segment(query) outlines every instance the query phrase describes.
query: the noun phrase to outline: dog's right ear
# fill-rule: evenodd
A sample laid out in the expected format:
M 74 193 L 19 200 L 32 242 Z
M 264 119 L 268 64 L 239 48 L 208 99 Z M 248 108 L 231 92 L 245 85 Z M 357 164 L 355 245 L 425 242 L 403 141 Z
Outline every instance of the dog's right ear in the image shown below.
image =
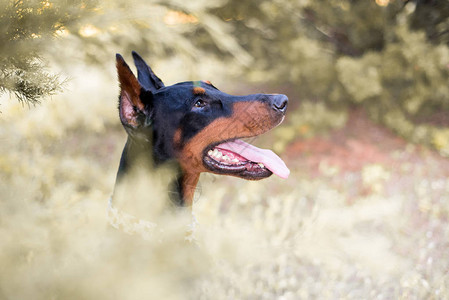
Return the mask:
M 119 108 L 120 118 L 123 125 L 127 128 L 137 128 L 145 125 L 152 120 L 150 120 L 152 105 L 152 94 L 144 89 L 134 75 L 120 54 L 116 54 L 116 64 L 120 86 Z

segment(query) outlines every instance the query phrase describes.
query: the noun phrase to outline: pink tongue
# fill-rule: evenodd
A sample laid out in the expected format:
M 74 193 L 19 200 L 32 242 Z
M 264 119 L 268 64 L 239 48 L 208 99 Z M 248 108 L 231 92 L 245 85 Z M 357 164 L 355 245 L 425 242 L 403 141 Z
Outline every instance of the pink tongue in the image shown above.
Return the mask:
M 222 148 L 226 150 L 229 150 L 238 154 L 253 162 L 262 163 L 271 171 L 275 174 L 284 179 L 288 178 L 290 171 L 280 157 L 276 155 L 273 151 L 264 149 L 260 149 L 241 140 L 235 140 L 235 141 L 224 143 L 217 146 L 218 148 Z

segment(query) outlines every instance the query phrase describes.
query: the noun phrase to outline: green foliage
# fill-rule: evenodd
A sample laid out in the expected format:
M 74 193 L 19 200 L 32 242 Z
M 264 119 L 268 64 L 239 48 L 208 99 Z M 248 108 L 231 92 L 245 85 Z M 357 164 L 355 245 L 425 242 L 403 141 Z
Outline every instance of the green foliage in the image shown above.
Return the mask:
M 336 64 L 337 74 L 342 85 L 354 102 L 361 103 L 368 99 L 380 96 L 382 93 L 382 88 L 381 79 L 377 68 L 380 64 L 380 59 L 378 55 L 372 53 L 368 53 L 361 58 L 352 58 L 347 56 L 343 56 L 337 60 Z
M 436 126 L 433 121 L 435 114 L 449 113 L 449 52 L 447 42 L 448 6 L 447 1 L 342 1 L 298 1 L 279 0 L 274 2 L 263 1 L 257 5 L 232 1 L 230 6 L 220 8 L 219 14 L 234 24 L 234 33 L 258 63 L 251 66 L 250 78 L 257 81 L 273 81 L 285 84 L 290 83 L 303 98 L 322 101 L 333 107 L 362 106 L 366 108 L 373 119 L 386 125 L 399 134 L 414 142 L 434 146 L 442 153 L 446 153 L 447 143 L 436 142 L 441 140 L 442 130 L 449 125 L 447 121 Z
M 37 57 L 33 58 L 18 59 L 18 61 L 11 59 L 8 60 L 4 59 L 0 62 L 1 65 L 0 88 L 1 93 L 8 91 L 14 94 L 20 101 L 27 102 L 34 104 L 39 102 L 41 97 L 51 95 L 61 89 L 62 82 L 60 80 L 57 75 L 53 75 L 45 71 L 43 64 Z
M 384 43 L 385 27 L 387 23 L 385 11 L 373 1 L 311 1 L 304 7 L 305 15 L 305 20 L 318 30 L 321 34 L 319 38 L 327 43 L 332 44 L 337 54 L 353 56 L 358 56 L 370 49 L 376 50 L 381 49 Z
M 340 80 L 347 91 L 352 97 L 351 101 L 358 102 L 365 106 L 373 118 L 385 124 L 401 135 L 416 143 L 422 143 L 436 147 L 442 154 L 446 154 L 449 140 L 445 143 L 434 143 L 435 136 L 441 136 L 441 128 L 423 120 L 431 120 L 434 114 L 441 111 L 449 111 L 449 87 L 447 83 L 449 76 L 449 48 L 444 45 L 436 46 L 430 44 L 422 33 L 411 32 L 405 26 L 397 27 L 395 34 L 396 39 L 386 45 L 382 52 L 365 54 L 361 59 L 346 58 L 340 58 L 337 63 L 337 69 L 342 61 L 348 64 L 342 68 Z M 350 70 L 350 64 L 359 66 L 360 70 Z M 373 74 L 372 78 L 366 78 L 367 74 Z M 360 80 L 365 86 L 360 85 Z
M 445 0 L 435 0 L 431 1 L 414 1 L 416 4 L 415 12 L 410 19 L 411 28 L 425 30 L 428 39 L 437 44 L 444 44 L 449 45 L 449 24 L 448 20 L 449 16 L 449 2 Z
M 209 12 L 226 2 L 222 1 L 212 1 L 189 2 L 176 0 L 160 1 L 114 0 L 116 1 L 98 1 L 95 13 L 85 20 L 86 27 L 81 28 L 81 31 L 71 32 L 72 36 L 67 42 L 79 50 L 86 53 L 88 59 L 95 62 L 111 64 L 111 52 L 119 52 L 128 53 L 132 50 L 138 51 L 141 55 L 159 60 L 176 56 L 183 60 L 198 64 L 202 58 L 225 54 L 234 58 L 244 65 L 248 65 L 252 59 L 230 34 L 230 26 Z M 91 32 L 83 31 L 87 27 Z M 87 46 L 87 50 L 82 48 Z
M 82 16 L 87 15 L 89 11 L 90 1 L 42 1 L 34 0 L 28 1 L 2 0 L 0 8 L 0 93 L 8 91 L 16 95 L 19 100 L 34 103 L 38 102 L 42 97 L 53 94 L 61 88 L 62 81 L 57 76 L 45 70 L 45 64 L 41 56 L 45 50 L 46 44 L 53 40 L 59 31 L 64 28 L 72 27 Z

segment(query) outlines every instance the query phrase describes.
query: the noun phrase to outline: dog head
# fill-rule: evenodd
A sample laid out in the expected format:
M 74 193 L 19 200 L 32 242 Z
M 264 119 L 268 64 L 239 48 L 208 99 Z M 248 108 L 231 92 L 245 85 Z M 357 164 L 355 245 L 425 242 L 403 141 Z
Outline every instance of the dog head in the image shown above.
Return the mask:
M 275 94 L 255 94 L 243 96 L 229 95 L 219 90 L 208 81 L 184 82 L 167 86 L 156 76 L 152 70 L 138 54 L 132 52 L 138 75 L 136 78 L 122 57 L 117 53 L 117 68 L 120 85 L 119 110 L 120 119 L 130 138 L 140 143 L 152 143 L 152 153 L 148 153 L 156 163 L 174 159 L 178 161 L 184 174 L 197 174 L 205 172 L 234 176 L 252 180 L 265 178 L 274 173 L 284 178 L 288 177 L 289 171 L 281 159 L 270 150 L 259 149 L 239 139 L 257 136 L 279 125 L 284 119 L 289 99 L 285 95 Z

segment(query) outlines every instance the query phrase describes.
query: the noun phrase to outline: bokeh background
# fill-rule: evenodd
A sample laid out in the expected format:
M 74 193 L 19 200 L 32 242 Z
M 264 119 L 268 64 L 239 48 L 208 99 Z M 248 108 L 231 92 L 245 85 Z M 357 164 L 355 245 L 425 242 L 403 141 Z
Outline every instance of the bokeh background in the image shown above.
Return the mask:
M 76 0 L 20 1 L 0 0 L 0 264 L 0 299 L 448 299 L 449 293 L 449 3 L 445 0 L 352 0 L 194 1 Z M 118 87 L 114 64 L 117 51 L 131 64 L 131 50 L 139 52 L 167 85 L 186 80 L 208 80 L 225 92 L 244 95 L 253 92 L 286 93 L 291 101 L 284 124 L 254 141 L 258 145 L 274 149 L 293 171 L 288 181 L 273 177 L 256 183 L 233 178 L 202 175 L 193 207 L 199 222 L 194 243 L 184 242 L 183 217 L 153 215 L 160 232 L 148 240 L 120 233 L 108 226 L 106 216 L 107 200 L 112 191 L 121 151 L 126 139 L 117 114 Z M 154 184 L 154 194 L 150 197 L 157 208 L 161 184 L 156 178 L 144 178 L 141 184 Z

